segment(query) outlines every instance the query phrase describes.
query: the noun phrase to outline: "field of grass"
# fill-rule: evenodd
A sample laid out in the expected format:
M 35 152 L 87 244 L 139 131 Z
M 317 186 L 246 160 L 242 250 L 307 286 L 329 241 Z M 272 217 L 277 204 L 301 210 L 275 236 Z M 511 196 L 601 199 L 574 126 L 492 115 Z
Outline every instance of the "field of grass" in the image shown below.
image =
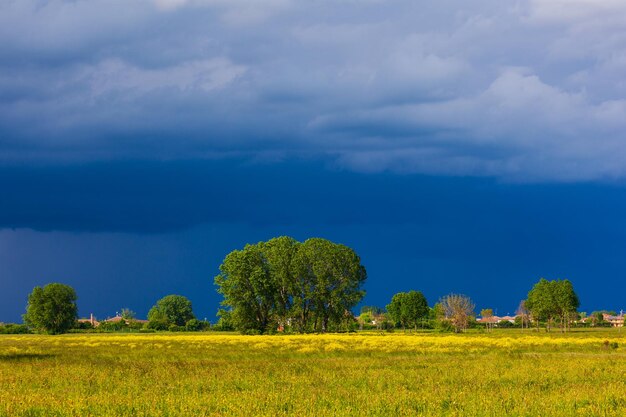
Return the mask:
M 574 332 L 567 334 L 523 333 L 519 330 L 497 331 L 491 334 L 363 334 L 284 336 L 243 336 L 223 334 L 77 334 L 58 336 L 24 335 L 0 335 L 0 416 L 397 416 L 626 416 L 626 339 L 615 329 L 598 332 Z

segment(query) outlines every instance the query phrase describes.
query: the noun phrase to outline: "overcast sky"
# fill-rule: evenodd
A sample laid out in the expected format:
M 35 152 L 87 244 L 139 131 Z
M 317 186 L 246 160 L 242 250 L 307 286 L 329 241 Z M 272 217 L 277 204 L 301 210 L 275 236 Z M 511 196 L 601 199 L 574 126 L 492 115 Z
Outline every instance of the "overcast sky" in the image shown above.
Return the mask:
M 287 233 L 301 240 L 317 235 L 355 247 L 369 272 L 366 303 L 384 306 L 397 290 L 422 289 L 432 303 L 448 292 L 465 292 L 476 300 L 478 308 L 492 307 L 511 313 L 538 277 L 573 279 L 585 309 L 623 309 L 626 268 L 621 256 L 626 250 L 626 188 L 626 3 L 615 0 L 444 1 L 136 0 L 7 0 L 0 2 L 0 236 L 0 320 L 19 320 L 31 287 L 56 280 L 76 286 L 82 314 L 109 315 L 126 306 L 144 315 L 157 298 L 172 292 L 191 297 L 199 316 L 213 318 L 219 299 L 211 282 L 225 254 L 248 243 Z

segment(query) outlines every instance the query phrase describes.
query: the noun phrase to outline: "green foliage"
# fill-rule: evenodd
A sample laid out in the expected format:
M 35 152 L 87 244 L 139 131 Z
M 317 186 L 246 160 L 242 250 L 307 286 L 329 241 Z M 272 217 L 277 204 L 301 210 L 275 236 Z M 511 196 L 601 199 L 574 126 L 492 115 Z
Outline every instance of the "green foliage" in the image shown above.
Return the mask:
M 120 316 L 124 319 L 129 321 L 135 319 L 136 317 L 136 313 L 133 311 L 127 308 L 122 308 L 121 311 Z
M 186 322 L 194 318 L 191 302 L 185 297 L 180 295 L 168 295 L 157 301 L 156 305 L 151 308 L 148 314 L 148 318 L 149 322 L 160 323 L 156 326 L 160 328 L 163 324 L 167 328 L 171 325 L 184 326 Z
M 433 321 L 433 327 L 435 331 L 444 333 L 453 332 L 455 331 L 455 328 L 450 320 L 444 318 L 440 318 L 440 319 Z
M 124 320 L 120 320 L 118 321 L 104 321 L 100 323 L 98 327 L 97 326 L 98 331 L 113 332 L 121 331 L 128 328 L 127 324 Z
M 360 310 L 360 314 L 369 313 L 373 316 L 376 316 L 381 315 L 385 313 L 385 309 L 375 306 L 362 306 Z
M 516 327 L 516 325 L 507 320 L 502 320 L 497 323 L 497 327 L 500 328 L 512 328 Z
M 194 318 L 190 320 L 186 323 L 185 327 L 187 331 L 201 331 L 209 329 L 210 325 L 210 323 L 206 321 L 202 321 Z
M 78 330 L 93 330 L 94 328 L 94 326 L 89 322 L 75 322 L 73 329 Z
M 153 321 L 149 321 L 145 326 L 145 329 L 148 329 L 157 331 L 161 331 L 168 330 L 169 328 L 169 324 L 165 321 L 155 320 L 151 320 Z
M 212 328 L 213 330 L 218 331 L 232 331 L 236 329 L 232 323 L 231 312 L 224 309 L 219 309 L 217 315 L 219 318 L 216 324 Z
M 365 268 L 360 264 L 360 258 L 349 248 L 324 239 L 314 238 L 301 243 L 289 237 L 278 237 L 268 241 L 246 246 L 241 250 L 234 250 L 226 256 L 215 279 L 219 292 L 225 296 L 222 305 L 229 309 L 228 324 L 244 333 L 270 333 L 280 329 L 292 328 L 299 332 L 316 331 L 329 331 L 331 327 L 341 328 L 347 314 L 362 298 L 364 293 L 360 288 L 366 278 Z
M 403 328 L 410 327 L 416 328 L 428 318 L 430 310 L 426 299 L 422 293 L 418 291 L 410 291 L 406 293 L 403 292 L 395 294 L 392 298 L 391 303 L 387 305 L 386 309 L 390 318 L 393 322 L 401 324 Z
M 169 331 L 172 332 L 182 332 L 186 330 L 186 327 L 184 326 L 179 326 L 175 324 L 171 324 L 168 328 Z
M 444 318 L 445 318 L 445 312 L 441 303 L 442 302 L 438 302 L 430 309 L 429 314 L 428 316 L 430 320 L 440 320 Z
M 52 283 L 42 287 L 35 287 L 29 296 L 26 314 L 23 317 L 26 324 L 40 332 L 45 332 L 51 334 L 56 334 L 63 333 L 72 328 L 75 324 L 77 317 L 76 293 L 72 287 L 58 283 Z
M 373 329 L 377 327 L 372 323 L 374 321 L 374 317 L 372 313 L 370 311 L 366 311 L 361 313 L 358 318 L 358 322 L 360 326 L 360 329 L 365 330 Z
M 144 326 L 144 324 L 143 323 L 136 320 L 130 319 L 129 319 L 126 324 L 129 330 L 141 330 Z
M 531 313 L 536 322 L 545 322 L 547 331 L 557 319 L 562 330 L 567 329 L 572 318 L 580 304 L 578 297 L 574 291 L 573 286 L 569 280 L 555 280 L 551 281 L 541 278 L 539 282 L 535 284 L 528 294 L 528 298 L 525 305 Z
M 144 326 L 148 329 L 157 330 L 167 330 L 171 324 L 172 324 L 168 318 L 165 313 L 153 307 L 149 312 L 148 317 L 148 323 Z
M 0 334 L 27 334 L 31 333 L 31 332 L 28 326 L 23 324 L 19 324 L 7 323 L 9 324 L 0 325 Z

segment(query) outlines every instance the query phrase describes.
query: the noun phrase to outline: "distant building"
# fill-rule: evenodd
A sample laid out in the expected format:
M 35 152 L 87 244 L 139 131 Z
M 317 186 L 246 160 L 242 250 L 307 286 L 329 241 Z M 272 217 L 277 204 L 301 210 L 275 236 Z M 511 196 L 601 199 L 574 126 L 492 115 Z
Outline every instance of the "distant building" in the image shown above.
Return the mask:
M 101 322 L 97 321 L 92 313 L 91 315 L 90 313 L 90 318 L 83 318 L 76 320 L 80 323 L 88 323 L 92 325 L 93 327 L 97 327 L 100 323 Z
M 499 316 L 483 317 L 477 318 L 476 322 L 481 323 L 491 323 L 496 324 L 502 321 L 507 321 L 511 323 L 515 323 L 515 318 L 518 316 L 512 316 L 506 315 L 508 316 Z
M 143 324 L 148 323 L 148 320 L 132 319 L 126 319 L 120 316 L 119 314 L 111 318 L 106 319 L 101 321 L 96 320 L 96 319 L 92 313 L 89 318 L 83 318 L 76 320 L 80 323 L 87 323 L 91 324 L 94 328 L 97 327 L 102 323 L 115 323 L 123 321 L 127 324 L 131 322 L 135 323 L 139 323 Z
M 612 315 L 604 313 L 603 316 L 603 320 L 610 323 L 612 327 L 623 327 L 624 325 L 624 315 L 622 311 L 619 315 Z

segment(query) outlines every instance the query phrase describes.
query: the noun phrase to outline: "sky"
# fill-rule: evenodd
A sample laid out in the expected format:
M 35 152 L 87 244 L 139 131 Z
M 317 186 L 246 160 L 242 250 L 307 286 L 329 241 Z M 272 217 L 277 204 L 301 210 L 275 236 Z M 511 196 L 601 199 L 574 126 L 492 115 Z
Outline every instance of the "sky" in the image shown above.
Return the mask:
M 214 320 L 221 298 L 212 282 L 226 253 L 252 243 L 287 234 L 299 240 L 320 236 L 354 248 L 368 272 L 364 304 L 383 306 L 399 291 L 422 290 L 431 305 L 448 293 L 467 293 L 478 308 L 492 308 L 499 314 L 513 313 L 538 278 L 571 279 L 585 311 L 626 308 L 626 180 L 626 3 L 615 0 L 437 1 L 322 0 L 313 2 L 283 0 L 8 0 L 0 2 L 0 321 L 20 321 L 32 287 L 60 281 L 76 288 L 80 315 L 112 316 L 122 308 L 131 308 L 142 318 L 159 297 L 174 293 L 190 297 L 198 317 Z

